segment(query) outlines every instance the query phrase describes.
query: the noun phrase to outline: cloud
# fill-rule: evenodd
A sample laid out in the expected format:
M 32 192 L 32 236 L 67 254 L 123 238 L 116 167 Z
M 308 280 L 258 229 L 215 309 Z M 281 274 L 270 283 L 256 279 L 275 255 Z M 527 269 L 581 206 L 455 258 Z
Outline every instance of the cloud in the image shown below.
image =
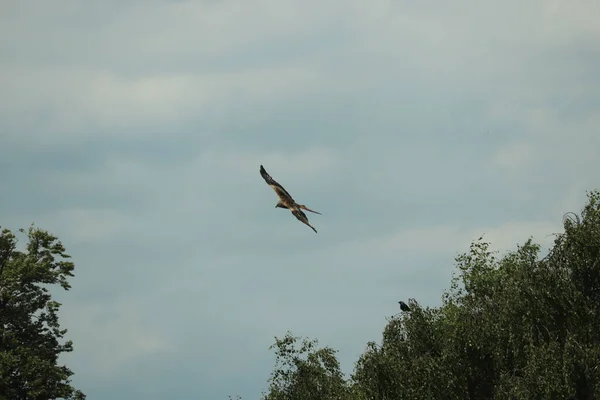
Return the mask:
M 430 257 L 441 256 L 446 257 L 448 265 L 452 263 L 455 255 L 468 251 L 469 245 L 480 237 L 491 244 L 492 249 L 502 252 L 514 250 L 518 244 L 522 244 L 531 236 L 535 242 L 545 246 L 550 245 L 554 239 L 551 234 L 562 231 L 559 218 L 555 224 L 545 221 L 520 221 L 506 222 L 496 226 L 462 227 L 455 225 L 424 226 L 415 228 L 405 228 L 392 232 L 362 240 L 344 242 L 330 249 L 331 263 L 325 263 L 336 269 L 346 265 L 354 265 L 358 268 L 367 268 L 375 273 L 379 268 L 387 269 L 387 262 L 396 262 L 403 260 L 412 263 L 426 254 Z M 338 263 L 336 268 L 334 259 L 340 261 L 340 255 L 347 263 Z M 376 257 L 380 265 L 374 265 L 368 261 Z M 406 268 L 414 268 L 407 264 Z
M 103 380 L 116 378 L 124 370 L 145 359 L 156 360 L 177 348 L 176 343 L 172 343 L 162 335 L 148 318 L 147 312 L 138 304 L 131 302 L 121 302 L 86 303 L 75 305 L 69 302 L 65 302 L 61 309 L 61 323 L 69 326 L 67 338 L 77 337 L 78 341 L 74 345 L 75 349 L 97 349 L 92 353 L 88 353 L 85 362 L 86 368 L 93 369 L 98 379 Z M 70 354 L 67 359 L 75 358 Z
M 334 148 L 316 147 L 294 151 L 285 152 L 277 151 L 249 153 L 250 152 L 212 150 L 203 153 L 199 158 L 199 171 L 216 170 L 222 170 L 237 176 L 257 177 L 259 166 L 264 164 L 265 168 L 275 167 L 278 175 L 289 178 L 301 178 L 311 182 L 317 176 L 328 173 L 340 162 L 338 153 Z M 253 183 L 258 179 L 252 179 Z
M 514 173 L 519 173 L 531 166 L 534 160 L 536 149 L 532 144 L 525 142 L 513 142 L 497 152 L 492 159 L 492 163 L 499 167 L 512 171 Z
M 28 144 L 33 140 L 36 146 L 61 146 L 64 142 L 84 141 L 97 136 L 114 140 L 135 138 L 149 140 L 155 137 L 173 137 L 173 131 L 165 128 L 157 130 L 150 127 L 157 124 L 161 126 L 186 118 L 198 119 L 200 127 L 205 126 L 207 120 L 217 123 L 242 104 L 256 107 L 260 104 L 276 102 L 284 96 L 288 98 L 309 91 L 319 85 L 318 73 L 309 66 L 283 66 L 231 72 L 188 75 L 126 77 L 103 71 L 69 70 L 63 67 L 48 69 L 15 67 L 0 71 L 0 76 L 5 76 L 0 86 L 16 95 L 2 103 L 5 117 L 16 114 L 25 117 L 24 112 L 38 114 L 40 118 L 28 122 Z M 23 142 L 23 130 L 17 126 L 9 126 L 7 137 L 14 146 Z M 200 137 L 209 137 L 215 134 L 214 129 L 200 129 L 194 134 Z M 57 98 L 57 102 L 47 103 L 47 98 Z
M 41 227 L 46 226 L 52 226 L 59 230 L 65 237 L 64 241 L 67 241 L 73 245 L 84 243 L 100 243 L 112 237 L 118 232 L 122 234 L 132 224 L 133 219 L 128 215 L 115 210 L 89 209 L 69 209 L 59 211 L 53 214 L 52 218 L 41 221 L 37 224 Z
M 562 227 L 560 223 L 560 219 L 556 218 L 556 222 L 542 221 L 518 221 L 506 222 L 499 226 L 487 228 L 483 227 L 478 230 L 482 233 L 483 239 L 491 244 L 491 248 L 498 251 L 502 254 L 508 251 L 516 251 L 517 245 L 521 245 L 531 237 L 534 243 L 540 244 L 542 248 L 542 253 L 547 250 L 553 243 L 555 238 L 553 234 L 562 232 Z M 477 232 L 474 229 L 472 233 Z

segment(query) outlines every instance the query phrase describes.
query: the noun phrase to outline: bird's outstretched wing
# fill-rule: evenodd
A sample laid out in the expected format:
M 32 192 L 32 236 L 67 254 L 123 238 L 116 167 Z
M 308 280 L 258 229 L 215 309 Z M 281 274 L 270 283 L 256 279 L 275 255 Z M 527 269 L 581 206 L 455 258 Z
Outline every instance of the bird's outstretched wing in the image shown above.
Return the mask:
M 300 210 L 291 210 L 292 214 L 299 220 L 308 226 L 316 233 L 317 233 L 317 231 L 310 223 L 306 215 Z
M 294 202 L 294 201 L 291 195 L 277 182 L 268 174 L 262 165 L 260 167 L 260 173 L 268 185 L 273 189 L 283 202 Z

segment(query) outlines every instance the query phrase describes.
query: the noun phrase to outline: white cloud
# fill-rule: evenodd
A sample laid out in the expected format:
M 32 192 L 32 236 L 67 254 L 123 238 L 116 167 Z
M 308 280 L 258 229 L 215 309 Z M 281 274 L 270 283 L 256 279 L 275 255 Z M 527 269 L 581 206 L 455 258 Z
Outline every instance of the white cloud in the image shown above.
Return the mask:
M 282 181 L 287 178 L 308 179 L 315 179 L 315 176 L 321 176 L 336 166 L 339 161 L 339 154 L 335 149 L 322 147 L 314 147 L 303 150 L 287 151 L 244 152 L 237 150 L 209 150 L 202 153 L 199 158 L 199 170 L 221 170 L 228 173 L 234 173 L 238 176 L 257 177 L 260 164 L 262 165 L 275 176 Z
M 75 345 L 78 352 L 85 355 L 85 369 L 91 369 L 97 374 L 96 378 L 104 379 L 118 376 L 126 368 L 151 356 L 155 356 L 175 349 L 176 345 L 168 340 L 149 323 L 142 320 L 142 315 L 148 315 L 141 306 L 130 301 L 123 301 L 116 303 L 87 303 L 75 305 L 67 301 L 61 308 L 61 324 L 68 327 L 69 331 L 67 335 L 68 339 L 76 338 Z
M 553 234 L 562 232 L 563 229 L 560 222 L 560 216 L 557 216 L 556 221 L 552 223 L 547 221 L 514 221 L 502 223 L 498 226 L 486 227 L 470 230 L 469 237 L 473 240 L 477 239 L 478 235 L 482 235 L 484 241 L 491 243 L 491 248 L 498 251 L 502 254 L 508 251 L 513 251 L 517 249 L 517 245 L 521 245 L 531 237 L 534 243 L 540 244 L 543 251 L 553 244 L 555 237 Z
M 100 243 L 113 238 L 116 236 L 121 236 L 130 231 L 134 220 L 131 216 L 115 210 L 105 209 L 78 209 L 59 210 L 43 217 L 38 221 L 36 221 L 36 225 L 42 229 L 46 229 L 57 234 L 59 232 L 62 241 L 74 246 L 86 243 Z
M 503 168 L 515 173 L 520 173 L 526 171 L 535 161 L 535 155 L 536 149 L 531 143 L 520 141 L 512 143 L 497 151 L 492 160 L 492 164 Z
M 335 247 L 331 247 L 329 258 L 337 260 L 329 265 L 347 269 L 350 264 L 375 271 L 379 268 L 388 268 L 388 261 L 394 261 L 399 262 L 408 261 L 412 264 L 416 258 L 428 258 L 442 256 L 446 256 L 450 264 L 456 255 L 468 251 L 470 243 L 482 236 L 484 240 L 490 243 L 492 249 L 503 252 L 516 250 L 517 244 L 522 244 L 531 236 L 535 242 L 546 248 L 554 242 L 552 234 L 561 232 L 560 218 L 556 218 L 556 224 L 544 221 L 516 221 L 504 223 L 496 226 L 480 227 L 462 227 L 455 225 L 444 225 L 402 229 L 385 235 L 353 241 L 344 242 Z M 341 256 L 345 262 L 340 262 Z
M 215 2 L 190 2 L 124 3 L 117 8 L 110 6 L 94 6 L 98 20 L 85 25 L 72 23 L 59 24 L 27 9 L 16 7 L 2 30 L 22 41 L 21 48 L 44 45 L 44 54 L 34 59 L 31 53 L 13 50 L 0 66 L 0 88 L 11 96 L 0 98 L 9 141 L 35 146 L 54 146 L 93 137 L 151 139 L 153 135 L 173 137 L 183 134 L 171 126 L 185 122 L 196 124 L 197 138 L 217 137 L 223 124 L 235 117 L 242 125 L 259 115 L 268 120 L 268 106 L 293 101 L 293 97 L 319 93 L 337 93 L 341 96 L 360 96 L 360 91 L 396 87 L 394 104 L 418 96 L 455 97 L 458 92 L 483 98 L 491 111 L 506 109 L 500 117 L 512 121 L 527 110 L 515 98 L 538 102 L 551 90 L 564 93 L 564 84 L 558 85 L 565 63 L 561 50 L 597 35 L 597 25 L 590 16 L 599 6 L 591 1 L 574 5 L 535 1 L 524 3 L 510 2 L 495 8 L 466 1 L 431 8 L 402 2 L 381 1 L 371 4 L 360 2 L 275 2 L 266 0 L 251 4 L 237 1 Z M 73 23 L 90 10 L 74 2 L 64 2 L 65 8 L 52 10 Z M 35 20 L 46 33 L 40 40 L 22 20 Z M 334 16 L 339 23 L 334 31 L 329 22 Z M 570 58 L 573 68 L 581 68 L 577 58 Z M 328 38 L 321 46 L 314 43 L 316 38 Z M 505 29 L 505 19 L 513 21 L 510 31 Z
M 535 176 L 551 169 L 558 169 L 554 174 L 554 180 L 558 187 L 563 185 L 574 186 L 589 189 L 598 184 L 598 180 L 585 172 L 592 166 L 597 164 L 597 157 L 595 149 L 600 148 L 600 114 L 598 110 L 582 111 L 580 115 L 574 116 L 565 115 L 564 111 L 547 107 L 535 107 L 515 112 L 510 118 L 525 132 L 521 137 L 499 148 L 492 157 L 490 162 L 492 166 L 511 173 L 521 181 L 527 181 L 531 175 Z
M 154 130 L 148 129 L 159 123 L 175 123 L 183 119 L 196 119 L 217 122 L 225 118 L 231 118 L 232 105 L 239 103 L 252 107 L 277 102 L 284 98 L 289 99 L 301 93 L 306 93 L 323 84 L 323 79 L 315 69 L 309 65 L 296 66 L 284 65 L 217 73 L 200 73 L 192 75 L 119 76 L 110 72 L 61 68 L 33 67 L 28 68 L 16 67 L 0 69 L 0 86 L 12 97 L 5 97 L 0 100 L 5 118 L 40 113 L 49 117 L 39 119 L 37 123 L 30 121 L 27 134 L 16 127 L 6 133 L 11 141 L 25 140 L 28 145 L 60 146 L 65 142 L 70 143 L 91 137 L 152 139 L 153 133 L 169 138 L 178 134 L 168 129 Z M 216 134 L 200 130 L 195 134 L 200 137 Z

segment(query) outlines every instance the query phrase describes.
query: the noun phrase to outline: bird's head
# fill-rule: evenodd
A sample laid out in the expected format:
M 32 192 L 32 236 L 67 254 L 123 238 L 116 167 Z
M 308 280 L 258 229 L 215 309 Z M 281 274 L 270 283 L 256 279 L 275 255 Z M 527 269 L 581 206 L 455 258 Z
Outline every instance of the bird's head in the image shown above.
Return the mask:
M 275 206 L 275 208 L 285 208 L 281 202 L 279 201 Z

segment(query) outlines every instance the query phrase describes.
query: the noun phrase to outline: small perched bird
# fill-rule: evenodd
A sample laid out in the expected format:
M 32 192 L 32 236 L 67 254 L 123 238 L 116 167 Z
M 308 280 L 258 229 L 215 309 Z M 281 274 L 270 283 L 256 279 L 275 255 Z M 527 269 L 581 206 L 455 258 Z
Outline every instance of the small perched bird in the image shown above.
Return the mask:
M 410 308 L 409 307 L 405 302 L 401 301 L 397 302 L 400 304 L 400 309 L 405 312 L 410 312 Z
M 305 213 L 300 209 L 302 209 L 321 215 L 321 213 L 312 210 L 306 207 L 305 205 L 297 204 L 289 193 L 267 173 L 262 164 L 260 167 L 260 173 L 268 185 L 275 191 L 279 198 L 279 200 L 275 207 L 280 208 L 289 209 L 294 216 L 300 221 L 312 228 L 315 233 L 317 233 L 317 231 L 310 223 Z

